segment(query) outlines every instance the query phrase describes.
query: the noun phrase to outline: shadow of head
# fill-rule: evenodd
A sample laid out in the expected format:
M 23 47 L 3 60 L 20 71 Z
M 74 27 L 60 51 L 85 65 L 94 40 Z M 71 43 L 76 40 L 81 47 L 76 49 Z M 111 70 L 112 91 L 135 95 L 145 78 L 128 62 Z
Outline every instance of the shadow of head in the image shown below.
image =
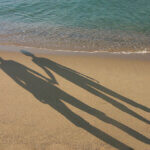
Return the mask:
M 21 50 L 21 54 L 22 53 L 27 56 L 29 56 L 33 58 L 35 57 L 33 53 L 23 50 Z
M 0 65 L 4 60 L 1 56 L 0 59 Z

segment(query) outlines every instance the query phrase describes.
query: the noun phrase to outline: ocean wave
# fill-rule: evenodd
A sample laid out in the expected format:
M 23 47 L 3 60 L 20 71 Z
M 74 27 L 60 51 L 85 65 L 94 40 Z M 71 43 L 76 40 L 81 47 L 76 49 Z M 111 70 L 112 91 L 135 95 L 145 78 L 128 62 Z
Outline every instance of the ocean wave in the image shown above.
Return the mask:
M 108 51 L 125 53 L 132 52 L 138 52 L 145 49 L 149 52 L 150 44 L 150 5 L 150 1 L 146 0 L 134 0 L 134 2 L 127 0 L 113 0 L 109 1 L 99 0 L 69 0 L 52 0 L 50 1 L 46 0 L 40 1 L 42 0 L 22 0 L 16 1 L 0 0 L 0 43 L 6 43 L 26 46 L 33 47 L 38 47 L 51 49 L 56 50 L 63 49 L 61 50 L 84 51 L 92 52 L 97 51 Z
M 8 51 L 12 51 L 21 52 L 19 51 L 23 49 L 32 51 L 36 53 L 47 53 L 62 54 L 110 54 L 121 55 L 119 54 L 123 55 L 138 54 L 150 54 L 150 51 L 149 51 L 146 49 L 138 51 L 80 51 L 64 50 L 54 50 L 46 48 L 42 48 L 27 46 L 16 45 L 10 44 L 1 44 L 0 42 L 0 50 Z

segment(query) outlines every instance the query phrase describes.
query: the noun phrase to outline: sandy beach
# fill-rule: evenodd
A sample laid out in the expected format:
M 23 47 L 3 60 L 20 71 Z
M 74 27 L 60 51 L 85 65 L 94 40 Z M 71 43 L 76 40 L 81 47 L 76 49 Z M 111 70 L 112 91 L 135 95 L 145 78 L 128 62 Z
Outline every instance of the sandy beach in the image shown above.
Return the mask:
M 150 114 L 150 54 L 131 54 L 127 55 L 121 54 L 98 54 L 100 55 L 77 53 L 37 53 L 28 49 L 17 51 L 7 51 L 0 47 L 0 124 L 0 150 L 107 150 L 118 149 L 125 150 L 129 149 L 144 150 L 148 150 L 150 142 L 150 128 L 149 124 Z

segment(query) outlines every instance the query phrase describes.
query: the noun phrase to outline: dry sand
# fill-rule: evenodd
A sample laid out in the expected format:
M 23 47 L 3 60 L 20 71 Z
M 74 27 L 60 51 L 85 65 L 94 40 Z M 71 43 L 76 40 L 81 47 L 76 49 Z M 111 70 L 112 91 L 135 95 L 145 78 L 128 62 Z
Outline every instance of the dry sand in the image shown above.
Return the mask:
M 150 141 L 150 128 L 149 124 L 150 112 L 150 58 L 149 54 L 126 55 L 108 54 L 92 55 L 74 54 L 52 54 L 54 53 L 44 54 L 34 53 L 36 57 L 32 58 L 20 52 L 11 52 L 1 51 L 0 54 L 0 137 L 0 150 L 96 150 L 125 149 L 148 150 Z

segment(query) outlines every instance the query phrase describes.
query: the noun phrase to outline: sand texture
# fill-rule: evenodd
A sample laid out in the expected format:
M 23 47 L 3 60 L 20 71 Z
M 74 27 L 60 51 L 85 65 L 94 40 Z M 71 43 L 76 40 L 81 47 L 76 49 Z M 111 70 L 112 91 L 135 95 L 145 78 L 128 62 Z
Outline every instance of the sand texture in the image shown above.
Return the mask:
M 135 56 L 109 55 L 102 55 L 56 54 L 48 54 L 30 53 L 24 50 L 19 52 L 11 52 L 1 51 L 0 54 L 0 150 L 110 150 L 117 149 L 126 150 L 130 149 L 143 150 L 149 150 L 150 139 L 150 108 L 150 56 L 140 55 Z

